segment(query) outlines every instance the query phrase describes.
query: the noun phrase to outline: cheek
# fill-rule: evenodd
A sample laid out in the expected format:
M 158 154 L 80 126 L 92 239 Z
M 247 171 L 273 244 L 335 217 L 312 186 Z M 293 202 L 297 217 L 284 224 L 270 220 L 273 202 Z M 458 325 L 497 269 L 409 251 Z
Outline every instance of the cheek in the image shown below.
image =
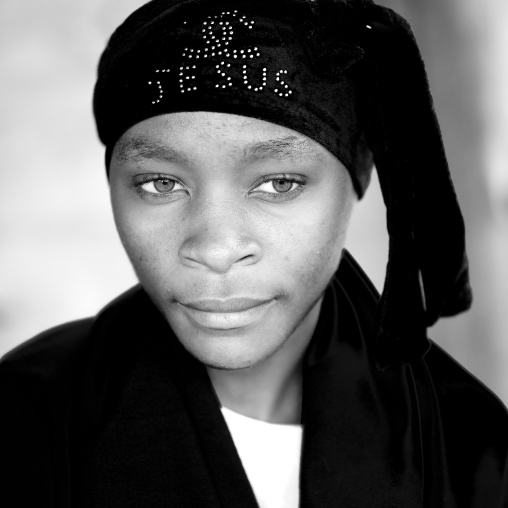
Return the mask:
M 171 231 L 171 227 L 167 225 L 160 227 L 144 224 L 138 221 L 127 224 L 123 223 L 119 231 L 120 236 L 125 249 L 142 283 L 148 279 L 160 280 L 163 274 L 169 275 L 173 271 L 171 267 L 178 262 L 177 249 L 177 245 L 178 241 L 176 237 L 177 230 Z
M 161 279 L 160 274 L 172 272 L 170 266 L 177 261 L 177 247 L 182 232 L 178 225 L 178 221 L 168 221 L 161 225 L 160 217 L 156 217 L 146 213 L 146 210 L 139 210 L 134 206 L 112 196 L 113 211 L 116 225 L 120 238 L 135 271 L 143 285 L 148 284 L 152 285 Z
M 304 239 L 305 252 L 300 252 L 300 268 L 303 277 L 309 280 L 309 282 L 319 280 L 328 282 L 338 266 L 345 238 L 345 226 L 332 215 L 328 215 L 317 222 L 313 234 Z
M 338 266 L 344 245 L 352 207 L 352 200 L 347 193 L 338 197 L 337 194 L 326 196 L 318 203 L 311 206 L 291 223 L 291 228 L 285 238 L 281 232 L 278 236 L 279 246 L 283 246 L 285 253 L 284 257 L 288 267 L 292 268 L 296 272 L 298 281 L 307 287 L 319 284 L 326 284 L 333 275 Z M 284 238 L 282 243 L 279 238 Z

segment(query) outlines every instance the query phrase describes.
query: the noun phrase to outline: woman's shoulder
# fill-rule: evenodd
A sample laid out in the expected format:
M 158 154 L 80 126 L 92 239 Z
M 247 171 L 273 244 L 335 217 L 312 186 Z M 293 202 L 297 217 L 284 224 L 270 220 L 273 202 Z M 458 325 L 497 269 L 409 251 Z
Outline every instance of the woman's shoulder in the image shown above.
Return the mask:
M 441 428 L 449 468 L 450 480 L 458 486 L 457 493 L 464 497 L 464 506 L 504 506 L 508 485 L 508 411 L 502 401 L 486 386 L 437 345 L 433 344 L 424 359 L 427 369 L 427 396 L 437 402 L 437 413 L 433 416 L 434 424 Z M 478 504 L 472 502 L 473 497 Z
M 433 342 L 424 358 L 438 400 L 442 409 L 451 414 L 462 415 L 470 414 L 483 415 L 484 419 L 495 418 L 488 423 L 491 429 L 494 422 L 499 422 L 508 442 L 508 435 L 506 431 L 508 427 L 508 410 L 504 404 L 490 389 L 443 349 Z
M 95 316 L 66 323 L 49 329 L 22 343 L 6 353 L 0 360 L 0 384 L 4 385 L 9 380 L 9 387 L 13 389 L 13 383 L 20 383 L 65 384 L 79 372 L 79 365 L 84 361 L 87 349 L 92 346 L 98 325 L 106 321 L 111 321 L 111 317 L 126 312 L 125 308 L 133 298 L 137 298 L 140 291 L 139 286 L 135 286 L 111 302 Z
M 51 328 L 24 342 L 8 352 L 0 360 L 0 383 L 5 387 L 5 383 L 9 384 L 9 389 L 14 389 L 16 384 L 37 383 L 65 383 L 66 378 L 71 377 L 75 369 L 75 365 L 85 345 L 95 318 L 87 318 L 70 322 Z

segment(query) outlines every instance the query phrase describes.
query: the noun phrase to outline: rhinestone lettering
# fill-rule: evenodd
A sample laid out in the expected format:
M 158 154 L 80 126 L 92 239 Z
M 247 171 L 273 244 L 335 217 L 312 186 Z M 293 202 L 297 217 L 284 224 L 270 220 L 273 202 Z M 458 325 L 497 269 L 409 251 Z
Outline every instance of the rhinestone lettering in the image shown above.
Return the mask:
M 281 75 L 285 75 L 289 72 L 287 70 L 281 69 L 276 74 L 276 81 L 281 85 L 279 86 L 283 88 L 277 88 L 273 91 L 281 97 L 288 97 L 293 93 L 289 86 L 281 77 Z
M 213 86 L 218 89 L 225 89 L 229 87 L 242 87 L 253 92 L 261 92 L 267 88 L 268 78 L 268 68 L 264 66 L 260 72 L 250 65 L 250 61 L 261 57 L 261 51 L 257 46 L 234 49 L 235 35 L 235 28 L 242 27 L 252 30 L 255 24 L 254 20 L 248 20 L 246 15 L 242 15 L 236 9 L 215 15 L 210 15 L 201 23 L 200 33 L 204 44 L 200 47 L 185 47 L 182 53 L 183 60 L 178 69 L 178 85 L 181 93 L 197 91 L 199 86 L 203 86 L 203 81 L 196 78 L 201 74 L 199 68 L 207 64 L 197 61 L 204 59 L 213 59 L 217 62 L 214 66 L 218 79 L 215 83 L 207 79 L 207 86 Z M 293 92 L 286 81 L 288 72 L 285 68 L 275 72 L 276 87 L 272 91 L 279 97 L 289 97 Z M 163 100 L 164 92 L 161 79 L 147 81 L 149 85 L 157 87 L 158 97 L 152 101 L 153 106 Z M 158 69 L 155 73 L 169 73 L 171 69 Z M 241 69 L 241 78 L 237 73 L 233 72 Z

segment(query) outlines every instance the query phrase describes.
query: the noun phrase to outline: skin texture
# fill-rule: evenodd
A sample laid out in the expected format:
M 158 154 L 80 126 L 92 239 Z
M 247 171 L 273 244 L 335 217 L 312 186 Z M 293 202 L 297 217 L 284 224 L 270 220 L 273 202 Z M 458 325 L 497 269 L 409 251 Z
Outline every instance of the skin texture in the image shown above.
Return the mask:
M 269 421 L 298 421 L 301 380 L 301 360 L 317 322 L 324 289 L 337 269 L 355 196 L 348 172 L 340 162 L 318 143 L 290 129 L 256 119 L 222 113 L 193 112 L 169 114 L 151 118 L 135 125 L 122 136 L 114 148 L 110 169 L 110 190 L 115 220 L 121 239 L 141 283 L 187 350 L 205 364 L 223 405 L 248 415 Z M 256 298 L 268 302 L 238 323 L 219 316 L 210 327 L 208 322 L 184 305 L 205 299 L 227 300 L 234 297 Z

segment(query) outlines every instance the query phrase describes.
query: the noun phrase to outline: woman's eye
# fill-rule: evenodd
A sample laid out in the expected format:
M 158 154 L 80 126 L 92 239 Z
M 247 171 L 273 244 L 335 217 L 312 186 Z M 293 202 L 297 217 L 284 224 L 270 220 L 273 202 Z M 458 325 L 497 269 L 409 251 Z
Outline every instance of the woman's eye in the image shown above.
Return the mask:
M 167 178 L 160 178 L 145 182 L 140 184 L 140 188 L 146 193 L 153 194 L 166 194 L 171 192 L 175 190 L 179 190 L 183 189 L 183 186 L 174 180 Z
M 303 182 L 298 181 L 292 178 L 274 178 L 264 182 L 255 189 L 258 191 L 275 194 L 283 194 L 288 193 L 297 189 L 303 185 Z

